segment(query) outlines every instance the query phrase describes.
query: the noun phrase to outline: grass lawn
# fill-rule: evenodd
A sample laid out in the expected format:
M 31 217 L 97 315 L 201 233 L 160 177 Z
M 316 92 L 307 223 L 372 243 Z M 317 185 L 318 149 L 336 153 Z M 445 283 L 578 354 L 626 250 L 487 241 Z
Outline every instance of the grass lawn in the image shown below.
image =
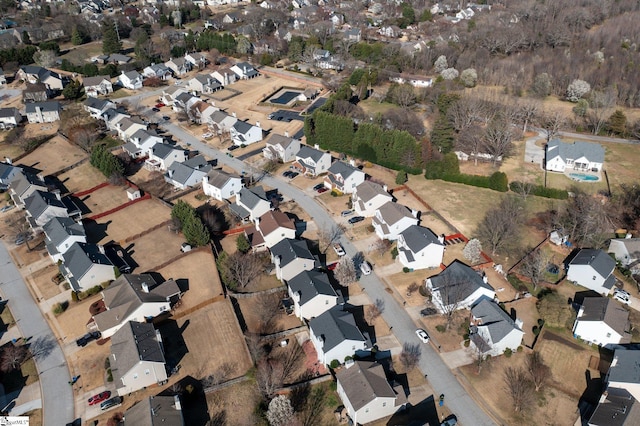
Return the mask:
M 98 41 L 77 46 L 71 46 L 67 49 L 70 49 L 63 55 L 59 57 L 62 59 L 67 59 L 72 63 L 78 65 L 83 65 L 87 63 L 89 58 L 102 54 L 102 42 Z
M 374 116 L 377 114 L 382 114 L 390 110 L 401 108 L 393 103 L 384 102 L 380 102 L 372 98 L 369 98 L 357 104 L 368 114 Z

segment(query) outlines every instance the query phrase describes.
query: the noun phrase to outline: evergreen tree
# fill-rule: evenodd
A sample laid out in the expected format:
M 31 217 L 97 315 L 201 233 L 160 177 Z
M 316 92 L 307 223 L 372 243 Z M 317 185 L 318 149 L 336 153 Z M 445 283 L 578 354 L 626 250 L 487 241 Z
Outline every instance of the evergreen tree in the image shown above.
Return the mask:
M 83 96 L 84 92 L 84 88 L 82 84 L 75 80 L 73 80 L 65 86 L 62 92 L 63 96 L 67 99 L 73 100 L 78 99 Z
M 22 35 L 22 40 L 23 44 L 27 45 L 31 45 L 32 43 L 32 42 L 28 33 L 26 30 L 23 30 Z
M 105 20 L 102 25 L 102 39 L 103 45 L 102 50 L 105 55 L 107 55 L 120 52 L 122 48 L 122 43 L 120 40 L 115 22 L 112 20 Z
M 84 38 L 80 32 L 77 27 L 75 27 L 74 27 L 72 32 L 71 41 L 73 45 L 80 45 L 84 43 Z

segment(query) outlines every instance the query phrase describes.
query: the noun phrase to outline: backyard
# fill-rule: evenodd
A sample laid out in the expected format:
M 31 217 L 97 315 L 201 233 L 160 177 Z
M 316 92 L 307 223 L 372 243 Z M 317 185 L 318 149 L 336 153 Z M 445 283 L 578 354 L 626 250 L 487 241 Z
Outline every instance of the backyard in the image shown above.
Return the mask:
M 23 157 L 17 162 L 21 165 L 35 168 L 41 171 L 43 175 L 50 175 L 55 173 L 70 165 L 74 164 L 86 157 L 87 155 L 84 151 L 68 142 L 60 136 L 56 136 L 42 145 L 37 149 Z M 59 155 L 62 151 L 66 155 Z

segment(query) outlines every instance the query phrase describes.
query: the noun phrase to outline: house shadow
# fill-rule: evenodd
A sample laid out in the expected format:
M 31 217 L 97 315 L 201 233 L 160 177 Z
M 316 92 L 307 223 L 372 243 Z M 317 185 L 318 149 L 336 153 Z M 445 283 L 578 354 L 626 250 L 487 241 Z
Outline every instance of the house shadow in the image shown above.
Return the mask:
M 233 308 L 236 315 L 236 317 L 241 328 L 242 333 L 246 333 L 248 331 L 248 327 L 240 306 L 236 297 L 231 296 L 229 298 L 231 302 Z
M 584 299 L 586 298 L 595 297 L 602 297 L 600 294 L 592 290 L 588 290 L 584 291 L 579 291 L 575 293 L 572 301 L 571 302 L 574 308 L 574 309 L 578 310 L 580 306 L 584 303 Z
M 109 221 L 105 223 L 98 223 L 92 219 L 83 219 L 83 223 L 87 237 L 88 242 L 94 242 L 96 243 L 102 240 L 108 236 L 107 229 L 112 221 Z
M 202 426 L 207 425 L 210 419 L 208 409 L 206 395 L 200 381 L 190 376 L 186 376 L 177 383 L 177 386 L 173 386 L 158 394 L 164 396 L 174 396 L 177 390 L 180 396 L 180 400 L 182 409 L 182 413 L 185 425 Z
M 126 249 L 122 248 L 120 244 L 110 243 L 105 245 L 106 255 L 119 270 L 122 273 L 130 273 L 140 266 L 133 258 L 135 251 L 131 249 L 133 245 L 128 246 Z
M 372 345 L 376 343 L 376 339 L 375 328 L 367 323 L 365 319 L 365 306 L 356 306 L 348 304 L 344 304 L 343 310 L 348 312 L 352 314 L 358 327 L 363 334 L 367 333 L 371 340 Z
M 8 324 L 5 324 L 3 320 L 1 318 L 0 321 L 0 339 L 8 329 Z M 7 310 L 7 304 L 5 300 L 1 300 L 3 301 L 0 301 L 0 315 L 6 308 Z
M 402 424 L 420 424 L 439 425 L 441 421 L 438 416 L 435 397 L 432 395 L 415 405 L 408 403 L 405 409 L 394 414 L 387 423 L 388 426 Z
M 50 175 L 45 177 L 45 183 L 46 183 L 48 187 L 53 187 L 59 190 L 61 195 L 69 194 L 70 192 L 64 183 L 65 182 L 70 179 L 68 178 L 65 179 L 64 182 L 60 180 L 57 176 L 50 176 Z
M 156 283 L 162 283 L 166 281 L 166 280 L 162 275 L 161 273 L 153 271 L 148 271 L 143 273 L 151 275 Z
M 588 368 L 585 372 L 586 387 L 579 400 L 578 407 L 581 416 L 582 424 L 586 424 L 593 413 L 599 402 L 600 397 L 604 389 L 604 381 L 602 377 L 592 377 L 591 372 Z
M 88 199 L 89 201 L 91 197 L 91 193 L 81 198 L 74 196 L 73 195 L 69 196 L 70 200 L 77 206 L 83 216 L 93 212 L 92 211 L 91 208 L 87 205 Z
M 186 354 L 190 352 L 183 337 L 183 333 L 186 328 L 187 322 L 181 328 L 176 320 L 168 319 L 160 324 L 159 324 L 157 328 L 161 335 L 168 369 L 170 371 L 177 367 Z

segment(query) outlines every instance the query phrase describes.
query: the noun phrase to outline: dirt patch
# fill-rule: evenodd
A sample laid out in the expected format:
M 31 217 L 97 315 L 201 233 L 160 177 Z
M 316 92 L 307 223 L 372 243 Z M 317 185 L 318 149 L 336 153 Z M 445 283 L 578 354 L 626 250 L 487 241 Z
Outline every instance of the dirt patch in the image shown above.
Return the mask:
M 247 298 L 238 298 L 237 300 L 241 309 L 242 315 L 247 327 L 248 331 L 254 333 L 273 333 L 294 328 L 304 324 L 294 315 L 288 315 L 283 311 L 279 310 L 279 305 L 281 297 L 286 295 L 283 288 L 283 292 L 279 294 L 264 295 Z M 269 324 L 264 323 L 269 319 Z
M 92 166 L 89 162 L 86 162 L 81 165 L 73 169 L 58 176 L 59 179 L 70 193 L 74 193 L 92 188 L 105 181 L 104 175 L 98 170 Z
M 158 201 L 154 200 L 145 200 L 140 202 L 133 204 L 123 209 L 99 219 L 98 224 L 106 227 L 105 235 L 101 237 L 99 243 L 103 244 L 110 241 L 123 242 L 126 238 L 140 233 L 151 227 L 170 219 L 170 209 Z M 126 247 L 125 243 L 122 247 Z
M 29 166 L 41 170 L 44 175 L 49 175 L 54 173 L 87 157 L 86 153 L 76 146 L 71 144 L 61 137 L 56 136 L 31 153 L 22 158 L 18 163 L 21 165 Z M 64 152 L 64 156 L 59 154 Z
M 183 301 L 181 309 L 188 309 L 222 294 L 222 288 L 216 267 L 213 255 L 209 252 L 203 251 L 196 251 L 176 261 L 157 271 L 166 279 L 172 278 L 177 281 L 179 285 L 185 280 L 188 286 L 188 291 L 183 295 L 182 300 Z
M 207 401 L 209 412 L 213 418 L 220 419 L 224 419 L 224 423 L 218 423 L 223 424 L 243 426 L 252 426 L 258 423 L 258 419 L 255 415 L 255 411 L 256 407 L 262 398 L 258 390 L 253 381 L 246 381 L 207 395 Z
M 31 284 L 36 286 L 40 295 L 45 301 L 65 291 L 62 284 L 56 284 L 53 279 L 59 272 L 57 265 L 53 264 L 37 271 L 27 278 Z
M 182 253 L 180 250 L 181 245 L 184 241 L 182 234 L 173 232 L 167 226 L 163 226 L 139 238 L 128 243 L 126 247 L 138 265 L 136 269 L 136 273 L 140 273 L 154 270 L 154 268 L 178 256 Z
M 105 359 L 109 357 L 111 345 L 109 342 L 99 346 L 95 341 L 85 347 L 78 350 L 70 356 L 73 375 L 79 375 L 80 378 L 74 387 L 75 391 L 80 393 L 87 399 L 94 394 L 96 389 L 111 385 L 106 379 Z
M 525 298 L 509 303 L 505 303 L 505 309 L 508 314 L 511 310 L 515 310 L 515 317 L 523 321 L 523 328 L 524 334 L 522 343 L 525 345 L 530 347 L 533 343 L 535 338 L 533 331 L 533 327 L 538 325 L 539 315 L 536 306 L 536 298 L 530 297 L 532 298 Z

